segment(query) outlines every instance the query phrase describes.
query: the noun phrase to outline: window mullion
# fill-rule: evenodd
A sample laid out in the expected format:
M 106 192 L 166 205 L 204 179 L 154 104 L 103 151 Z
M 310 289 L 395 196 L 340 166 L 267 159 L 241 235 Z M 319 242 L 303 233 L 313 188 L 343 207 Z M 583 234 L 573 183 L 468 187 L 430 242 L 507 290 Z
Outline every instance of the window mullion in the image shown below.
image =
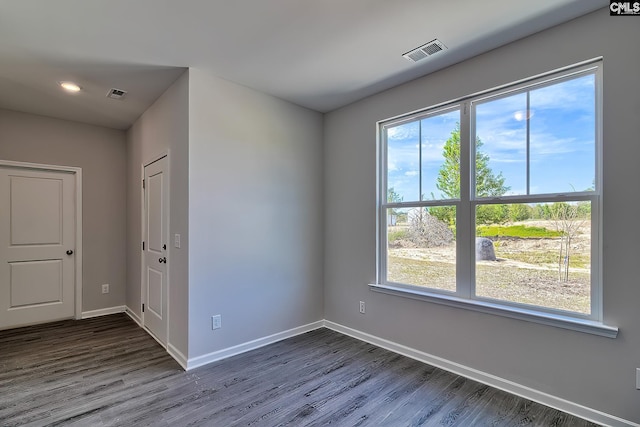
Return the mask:
M 594 196 L 591 200 L 591 255 L 591 292 L 590 296 L 591 300 L 591 316 L 599 321 L 603 321 L 602 304 L 602 261 L 601 240 L 602 220 L 600 208 L 600 196 Z
M 472 132 L 471 119 L 472 115 L 469 103 L 464 103 L 460 112 L 460 201 L 456 210 L 456 251 L 457 255 L 456 276 L 457 292 L 461 297 L 470 298 L 473 293 L 473 273 L 472 268 L 475 246 L 473 241 L 475 233 L 473 224 L 474 220 L 471 207 L 471 194 L 473 190 L 472 179 L 474 172 L 474 162 L 470 160 L 476 155 L 471 147 Z
M 602 130 L 603 111 L 602 92 L 602 68 L 597 68 L 595 75 L 595 110 L 596 118 L 595 122 L 596 146 L 596 152 L 594 188 L 596 195 L 592 200 L 592 216 L 591 220 L 592 228 L 592 244 L 591 251 L 592 255 L 591 274 L 591 312 L 593 317 L 600 321 L 604 321 L 603 306 L 603 245 L 602 236 L 603 225 L 602 210 L 603 206 L 602 201 L 603 181 L 602 164 L 603 137 Z
M 529 195 L 531 194 L 530 189 L 530 120 L 531 116 L 530 105 L 530 91 L 526 91 L 526 114 L 525 118 L 526 120 L 526 194 Z
M 419 189 L 418 200 L 423 201 L 422 192 L 422 187 L 423 177 L 422 175 L 423 169 L 422 165 L 423 159 L 422 153 L 423 149 L 422 138 L 422 120 L 419 120 L 418 125 L 419 134 L 418 136 L 419 158 Z
M 376 279 L 377 283 L 381 283 L 386 282 L 387 272 L 387 224 L 386 205 L 389 201 L 387 198 L 387 179 L 388 143 L 386 130 L 381 129 L 378 139 L 377 155 L 380 166 L 377 172 L 379 176 L 377 178 L 379 207 L 377 214 L 377 234 L 376 238 L 377 242 L 376 260 L 378 267 L 376 274 Z

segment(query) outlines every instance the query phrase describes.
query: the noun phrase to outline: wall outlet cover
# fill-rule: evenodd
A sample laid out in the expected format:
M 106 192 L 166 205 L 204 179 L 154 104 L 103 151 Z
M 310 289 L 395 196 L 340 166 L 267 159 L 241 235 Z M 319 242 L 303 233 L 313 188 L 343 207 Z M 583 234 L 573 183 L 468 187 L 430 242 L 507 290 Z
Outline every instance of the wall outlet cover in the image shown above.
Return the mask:
M 211 317 L 212 323 L 212 330 L 220 329 L 222 325 L 221 324 L 221 315 L 215 315 Z

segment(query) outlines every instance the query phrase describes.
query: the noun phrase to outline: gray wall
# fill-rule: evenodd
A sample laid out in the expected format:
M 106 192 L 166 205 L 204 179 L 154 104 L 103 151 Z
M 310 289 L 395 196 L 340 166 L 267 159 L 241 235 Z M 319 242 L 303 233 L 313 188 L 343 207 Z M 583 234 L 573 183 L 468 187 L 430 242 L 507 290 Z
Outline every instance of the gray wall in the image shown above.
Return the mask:
M 281 100 L 218 78 L 207 70 L 191 69 L 189 96 L 189 220 L 190 228 L 189 251 L 189 359 L 323 319 L 322 146 L 322 115 Z M 211 316 L 215 314 L 222 314 L 222 329 L 211 331 Z
M 163 153 L 169 151 L 170 193 L 170 240 L 167 245 L 169 262 L 169 328 L 168 343 L 187 356 L 188 304 L 188 185 L 188 172 L 189 168 L 188 151 L 189 132 L 188 128 L 189 118 L 189 72 L 185 71 L 167 90 L 136 122 L 127 132 L 127 242 L 126 247 L 127 257 L 127 281 L 126 304 L 136 315 L 141 316 L 141 252 L 142 232 L 141 228 L 142 190 L 142 166 Z M 173 248 L 173 237 L 176 233 L 181 235 L 181 249 Z
M 0 110 L 0 159 L 25 162 L 78 167 L 82 168 L 83 186 L 83 296 L 82 311 L 88 311 L 125 305 L 125 271 L 126 259 L 124 249 L 126 222 L 126 200 L 125 196 L 126 156 L 124 131 L 5 110 Z M 110 283 L 110 294 L 101 294 L 101 284 Z
M 640 229 L 637 225 L 640 208 L 640 167 L 639 119 L 640 115 L 640 57 L 636 43 L 640 38 L 639 19 L 610 17 L 606 8 L 594 13 L 458 64 L 447 69 L 384 92 L 325 115 L 325 319 L 441 357 L 592 408 L 630 420 L 640 420 L 638 405 L 639 391 L 635 391 L 635 369 L 640 366 L 640 276 L 637 271 L 640 258 Z M 375 281 L 375 244 L 376 121 L 592 58 L 604 55 L 604 310 L 606 323 L 621 327 L 618 338 L 612 339 L 372 292 L 366 285 Z M 367 315 L 357 313 L 360 299 L 367 303 Z

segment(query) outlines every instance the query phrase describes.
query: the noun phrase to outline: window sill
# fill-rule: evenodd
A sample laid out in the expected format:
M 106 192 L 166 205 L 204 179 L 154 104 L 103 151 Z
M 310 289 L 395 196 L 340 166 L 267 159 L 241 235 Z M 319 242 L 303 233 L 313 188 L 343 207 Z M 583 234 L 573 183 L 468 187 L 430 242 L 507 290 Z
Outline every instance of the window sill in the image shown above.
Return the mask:
M 525 308 L 512 307 L 484 301 L 474 300 L 469 300 L 454 296 L 404 288 L 378 284 L 370 284 L 370 289 L 376 292 L 424 301 L 496 315 L 560 328 L 612 338 L 617 338 L 618 328 L 606 325 L 600 322 L 578 319 L 566 316 L 529 310 Z

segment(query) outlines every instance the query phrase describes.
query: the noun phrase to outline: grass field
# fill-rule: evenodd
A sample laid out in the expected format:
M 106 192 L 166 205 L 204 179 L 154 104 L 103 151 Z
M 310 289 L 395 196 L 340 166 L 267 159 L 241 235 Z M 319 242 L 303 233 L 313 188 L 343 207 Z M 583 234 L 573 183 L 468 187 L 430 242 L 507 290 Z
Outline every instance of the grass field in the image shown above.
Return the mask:
M 523 224 L 511 225 L 507 226 L 501 225 L 492 225 L 478 226 L 476 235 L 479 237 L 503 237 L 526 238 L 545 238 L 560 237 L 563 233 L 543 227 L 535 226 L 527 226 Z

